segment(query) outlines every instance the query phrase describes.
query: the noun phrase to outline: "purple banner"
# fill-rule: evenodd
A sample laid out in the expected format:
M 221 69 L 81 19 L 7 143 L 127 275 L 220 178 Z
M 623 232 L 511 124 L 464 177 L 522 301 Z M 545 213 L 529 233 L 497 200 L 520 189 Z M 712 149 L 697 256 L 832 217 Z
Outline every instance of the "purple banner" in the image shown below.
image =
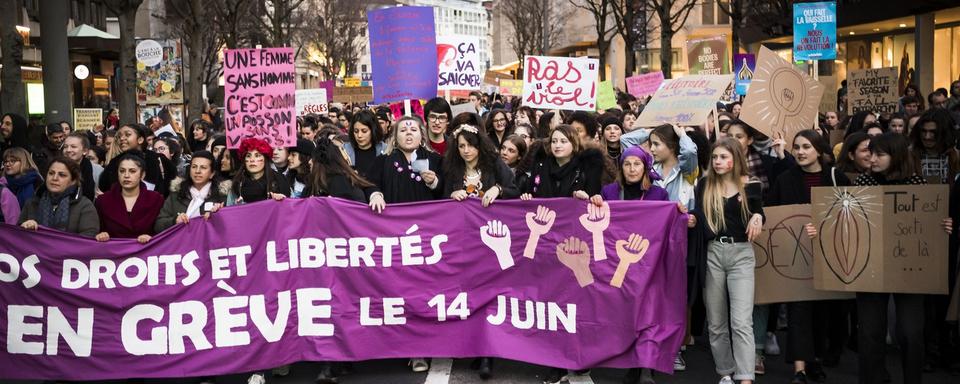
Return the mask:
M 368 27 L 373 74 L 374 100 L 377 104 L 408 99 L 429 99 L 437 96 L 437 79 L 438 75 L 436 39 L 434 25 L 433 7 L 394 7 L 368 11 Z
M 204 376 L 264 369 L 298 361 L 332 361 L 425 356 L 438 357 L 492 356 L 573 369 L 592 367 L 648 367 L 670 373 L 685 330 L 686 217 L 670 202 L 611 202 L 601 209 L 570 199 L 500 201 L 486 209 L 476 200 L 391 205 L 379 216 L 364 205 L 326 197 L 262 202 L 223 209 L 208 221 L 198 220 L 171 228 L 142 246 L 132 239 L 103 243 L 49 230 L 31 231 L 0 224 L 0 358 L 0 379 L 102 380 L 119 378 Z

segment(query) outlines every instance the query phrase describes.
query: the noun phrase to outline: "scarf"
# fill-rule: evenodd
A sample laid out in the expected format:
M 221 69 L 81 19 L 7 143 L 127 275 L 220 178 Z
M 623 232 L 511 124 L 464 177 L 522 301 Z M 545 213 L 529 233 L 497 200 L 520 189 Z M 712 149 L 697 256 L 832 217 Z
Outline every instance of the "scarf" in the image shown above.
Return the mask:
M 578 156 L 575 155 L 572 159 L 562 166 L 559 166 L 554 158 L 547 158 L 543 163 L 546 172 L 540 172 L 544 177 L 545 180 L 540 180 L 540 175 L 536 176 L 534 182 L 535 185 L 534 192 L 538 192 L 537 197 L 567 197 L 571 196 L 574 190 L 577 180 L 580 176 L 580 169 Z
M 200 211 L 202 206 L 209 194 L 211 188 L 212 182 L 208 182 L 199 190 L 192 186 L 190 187 L 189 191 L 191 196 L 191 200 L 186 211 L 187 216 L 190 218 L 195 218 L 200 216 Z
M 62 231 L 66 231 L 69 223 L 70 207 L 70 203 L 71 199 L 69 197 L 77 193 L 77 186 L 71 186 L 63 192 L 58 194 L 48 193 L 44 193 L 39 202 L 39 212 L 37 220 L 40 225 Z
M 34 195 L 36 188 L 36 183 L 42 179 L 36 170 L 29 170 L 20 176 L 14 177 L 6 176 L 7 186 L 16 196 L 22 208 L 25 203 Z

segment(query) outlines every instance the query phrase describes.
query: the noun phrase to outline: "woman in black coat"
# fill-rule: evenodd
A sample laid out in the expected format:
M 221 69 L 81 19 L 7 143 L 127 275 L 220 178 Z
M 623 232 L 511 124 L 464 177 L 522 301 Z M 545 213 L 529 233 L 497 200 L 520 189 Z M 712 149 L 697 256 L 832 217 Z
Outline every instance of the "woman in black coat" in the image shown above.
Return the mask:
M 452 142 L 458 147 L 449 149 L 446 154 L 443 165 L 445 182 L 443 195 L 458 201 L 471 197 L 481 198 L 483 205 L 487 206 L 499 198 L 515 198 L 519 196 L 519 192 L 513 183 L 513 173 L 510 169 L 500 158 L 490 139 L 479 134 L 479 129 L 471 125 L 462 125 L 454 131 Z
M 427 143 L 427 135 L 423 123 L 418 117 L 406 116 L 397 121 L 387 144 L 385 154 L 378 156 L 369 176 L 370 181 L 377 185 L 387 203 L 413 202 L 439 199 L 442 195 L 441 164 L 442 158 L 430 149 Z
M 307 181 L 303 196 L 328 196 L 351 200 L 362 203 L 368 203 L 373 210 L 379 213 L 384 209 L 385 204 L 383 195 L 374 184 L 365 179 L 349 166 L 345 152 L 328 138 L 323 137 L 318 140 L 316 148 L 312 154 L 312 163 L 311 172 L 307 177 Z
M 123 154 L 130 153 L 145 159 L 145 176 L 144 181 L 150 190 L 160 193 L 164 196 L 168 195 L 170 182 L 176 177 L 176 166 L 169 160 L 153 151 L 147 149 L 146 138 L 150 133 L 149 129 L 141 124 L 126 124 L 119 129 L 116 136 L 116 141 L 121 153 L 114 157 L 100 175 L 98 186 L 101 191 L 108 191 L 116 183 L 120 158 L 124 157 Z
M 605 152 L 595 148 L 586 148 L 580 141 L 578 133 L 571 126 L 563 124 L 556 127 L 550 135 L 550 141 L 544 145 L 544 150 L 529 151 L 527 156 L 534 156 L 530 172 L 530 178 L 520 199 L 527 200 L 534 198 L 571 197 L 586 200 L 591 196 L 600 194 L 602 186 L 602 176 L 605 171 Z

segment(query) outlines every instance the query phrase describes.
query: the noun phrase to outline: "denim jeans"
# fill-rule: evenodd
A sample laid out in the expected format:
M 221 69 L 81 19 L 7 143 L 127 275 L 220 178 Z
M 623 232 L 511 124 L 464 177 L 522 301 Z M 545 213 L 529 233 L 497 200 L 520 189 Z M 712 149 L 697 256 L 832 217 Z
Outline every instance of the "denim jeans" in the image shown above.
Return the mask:
M 755 258 L 751 242 L 724 244 L 717 242 L 711 242 L 708 246 L 706 279 L 704 289 L 704 299 L 707 312 L 709 339 L 717 373 L 721 375 L 732 375 L 734 380 L 754 380 L 754 370 L 756 356 L 753 331 L 754 279 Z

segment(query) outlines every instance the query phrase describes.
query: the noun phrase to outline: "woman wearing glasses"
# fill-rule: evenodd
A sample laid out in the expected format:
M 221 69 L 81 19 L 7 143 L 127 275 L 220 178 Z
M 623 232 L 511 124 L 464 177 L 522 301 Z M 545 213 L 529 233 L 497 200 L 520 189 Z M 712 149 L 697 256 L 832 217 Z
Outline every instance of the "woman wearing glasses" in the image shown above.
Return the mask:
M 500 109 L 495 109 L 486 117 L 485 126 L 486 134 L 494 144 L 498 151 L 499 150 L 505 138 L 513 134 L 513 128 L 507 116 L 507 112 Z

